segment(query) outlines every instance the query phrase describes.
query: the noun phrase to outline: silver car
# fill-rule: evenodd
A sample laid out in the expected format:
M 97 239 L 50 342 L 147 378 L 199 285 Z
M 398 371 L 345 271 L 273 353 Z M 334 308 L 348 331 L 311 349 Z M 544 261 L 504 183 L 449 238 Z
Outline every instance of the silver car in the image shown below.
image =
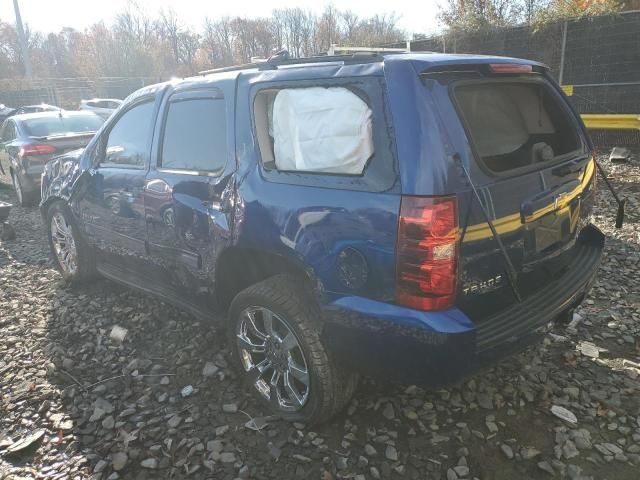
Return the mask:
M 122 104 L 122 100 L 116 99 L 108 99 L 95 98 L 87 100 L 81 100 L 79 107 L 79 110 L 86 110 L 91 111 L 102 117 L 106 119 Z

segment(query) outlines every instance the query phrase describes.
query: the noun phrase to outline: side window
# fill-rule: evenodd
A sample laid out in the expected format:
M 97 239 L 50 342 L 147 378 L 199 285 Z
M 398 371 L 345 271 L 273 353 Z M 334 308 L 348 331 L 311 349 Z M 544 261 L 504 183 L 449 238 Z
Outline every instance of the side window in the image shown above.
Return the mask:
M 361 175 L 374 152 L 373 125 L 373 113 L 366 101 L 347 87 L 311 87 L 307 88 L 289 88 L 264 90 L 258 93 L 254 102 L 255 122 L 262 160 L 265 167 L 287 172 L 325 173 L 347 175 Z
M 139 104 L 128 110 L 118 119 L 108 134 L 104 156 L 100 166 L 132 168 L 143 168 L 149 155 L 150 143 L 152 133 L 153 101 Z
M 216 98 L 187 98 L 170 101 L 165 123 L 161 157 L 159 166 L 166 169 L 187 170 L 203 172 L 213 172 L 222 170 L 226 164 L 227 150 L 225 105 L 224 99 Z

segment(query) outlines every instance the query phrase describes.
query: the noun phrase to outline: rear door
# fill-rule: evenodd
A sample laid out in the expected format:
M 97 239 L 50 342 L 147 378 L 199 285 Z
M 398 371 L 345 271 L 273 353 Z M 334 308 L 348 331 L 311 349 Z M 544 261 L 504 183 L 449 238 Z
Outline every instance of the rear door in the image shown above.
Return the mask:
M 155 147 L 153 165 L 145 180 L 144 199 L 148 246 L 153 265 L 158 269 L 156 279 L 172 290 L 179 292 L 183 297 L 201 299 L 203 304 L 207 302 L 213 268 L 218 254 L 230 240 L 230 236 L 234 187 L 231 179 L 236 166 L 233 161 L 232 110 L 233 91 L 226 92 L 214 85 L 178 88 L 167 95 L 159 121 L 160 135 Z
M 517 272 L 517 288 L 521 296 L 526 298 L 562 274 L 571 264 L 574 244 L 589 215 L 595 172 L 593 156 L 580 123 L 559 91 L 544 72 L 522 74 L 513 72 L 496 74 L 486 65 L 480 69 L 438 77 L 436 89 L 440 89 L 439 105 L 446 117 L 458 120 L 449 124 L 449 131 L 467 165 L 484 207 L 493 223 Z M 497 312 L 516 301 L 505 273 L 505 262 L 480 206 L 468 189 L 458 197 L 461 234 L 458 304 L 478 320 Z

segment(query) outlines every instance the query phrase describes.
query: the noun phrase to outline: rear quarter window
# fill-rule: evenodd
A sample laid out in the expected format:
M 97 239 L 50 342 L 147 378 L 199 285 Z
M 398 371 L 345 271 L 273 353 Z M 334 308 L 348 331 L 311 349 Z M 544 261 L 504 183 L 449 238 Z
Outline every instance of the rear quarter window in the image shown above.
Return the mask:
M 257 145 L 262 174 L 268 181 L 318 187 L 368 191 L 396 191 L 399 187 L 394 141 L 383 78 L 373 77 L 303 80 L 266 82 L 255 85 L 252 97 L 253 135 Z M 274 116 L 278 114 L 277 101 L 279 94 L 292 92 L 307 92 L 293 102 L 287 102 L 286 115 L 280 116 L 281 124 Z M 284 142 L 278 142 L 279 135 Z M 322 92 L 322 96 L 313 93 Z
M 507 81 L 485 80 L 457 85 L 454 89 L 454 94 L 458 108 L 480 161 L 490 170 L 497 173 L 508 172 L 516 169 L 549 163 L 579 149 L 581 144 L 576 122 L 572 119 L 561 98 L 552 91 L 546 82 L 536 81 Z

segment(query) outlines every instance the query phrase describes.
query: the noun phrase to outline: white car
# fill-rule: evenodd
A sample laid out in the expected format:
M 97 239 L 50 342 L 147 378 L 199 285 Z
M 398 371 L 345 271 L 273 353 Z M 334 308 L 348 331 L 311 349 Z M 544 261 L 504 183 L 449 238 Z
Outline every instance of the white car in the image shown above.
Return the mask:
M 102 117 L 106 119 L 122 104 L 122 100 L 116 99 L 108 99 L 95 98 L 88 100 L 81 100 L 79 107 L 79 110 L 86 110 L 91 111 Z

